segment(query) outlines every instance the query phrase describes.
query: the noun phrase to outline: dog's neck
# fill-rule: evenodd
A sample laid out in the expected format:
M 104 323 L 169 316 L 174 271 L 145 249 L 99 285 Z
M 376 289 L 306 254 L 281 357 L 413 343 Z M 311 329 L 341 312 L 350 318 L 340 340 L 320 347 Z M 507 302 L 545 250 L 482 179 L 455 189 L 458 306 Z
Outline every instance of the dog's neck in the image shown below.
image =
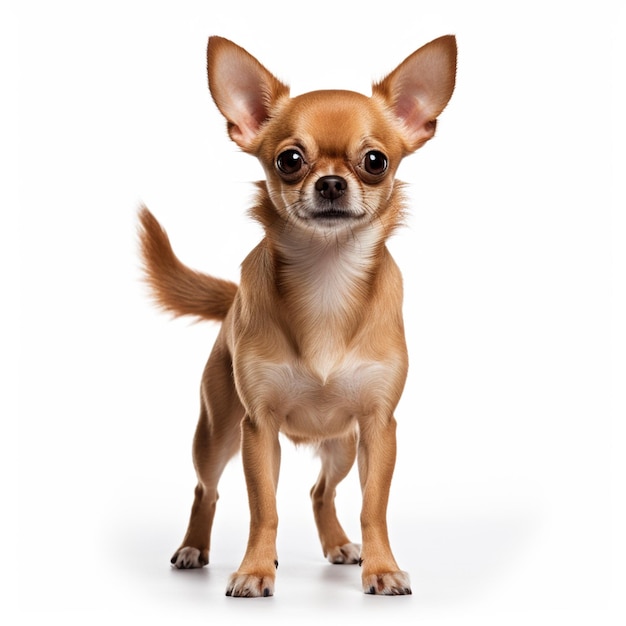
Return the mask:
M 374 222 L 355 229 L 343 229 L 335 231 L 306 232 L 288 228 L 270 238 L 275 263 L 277 284 L 279 291 L 289 303 L 316 322 L 337 317 L 348 318 L 357 314 L 369 292 L 384 241 L 381 227 Z
M 302 358 L 325 380 L 345 351 L 359 326 L 365 312 L 381 248 L 384 244 L 379 226 L 370 225 L 355 232 L 346 231 L 319 233 L 312 237 L 310 233 L 285 230 L 278 240 L 272 240 L 276 283 L 280 298 L 285 308 L 284 313 Z

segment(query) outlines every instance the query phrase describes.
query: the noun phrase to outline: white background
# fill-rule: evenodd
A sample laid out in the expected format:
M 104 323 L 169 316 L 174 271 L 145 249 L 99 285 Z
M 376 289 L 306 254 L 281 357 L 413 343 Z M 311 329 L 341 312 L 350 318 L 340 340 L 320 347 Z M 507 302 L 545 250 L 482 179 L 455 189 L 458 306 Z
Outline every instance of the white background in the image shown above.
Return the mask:
M 283 619 L 435 624 L 624 624 L 624 414 L 619 395 L 624 382 L 624 143 L 624 15 L 613 2 L 336 2 L 229 2 L 17 2 L 3 8 L 3 59 L 8 62 L 2 136 L 19 144 L 3 161 L 3 178 L 11 184 L 2 211 L 4 343 L 20 350 L 3 377 L 2 460 L 11 512 L 4 514 L 6 593 L 24 625 L 63 618 L 66 624 L 167 623 L 180 619 L 206 623 L 277 623 Z M 167 228 L 179 257 L 192 266 L 236 281 L 240 262 L 261 235 L 245 215 L 260 166 L 228 141 L 223 120 L 210 100 L 205 79 L 205 38 L 218 33 L 243 45 L 297 92 L 336 86 L 368 93 L 370 84 L 431 38 L 456 32 L 460 52 L 457 88 L 433 141 L 401 165 L 400 178 L 411 183 L 411 218 L 389 244 L 405 276 L 405 313 L 412 369 L 399 412 L 399 454 L 388 516 L 397 561 L 412 574 L 413 597 L 373 598 L 361 595 L 358 568 L 331 566 L 322 559 L 307 498 L 318 468 L 308 449 L 285 444 L 279 496 L 279 558 L 276 594 L 272 599 L 244 601 L 223 597 L 226 580 L 243 555 L 249 519 L 240 461 L 229 464 L 221 486 L 210 567 L 194 572 L 171 571 L 168 560 L 184 534 L 194 483 L 190 450 L 196 415 L 199 377 L 217 326 L 169 320 L 153 308 L 141 283 L 136 248 L 136 208 L 144 201 Z M 358 541 L 359 483 L 353 473 L 339 489 L 337 507 L 349 533 Z M 21 289 L 20 309 L 11 289 Z

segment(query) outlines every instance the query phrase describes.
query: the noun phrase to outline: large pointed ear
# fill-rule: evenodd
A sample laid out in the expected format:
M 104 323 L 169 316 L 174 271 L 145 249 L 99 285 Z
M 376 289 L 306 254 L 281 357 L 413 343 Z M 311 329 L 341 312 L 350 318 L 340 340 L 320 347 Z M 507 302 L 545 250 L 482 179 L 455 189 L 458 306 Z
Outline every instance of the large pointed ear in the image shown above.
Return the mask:
M 213 36 L 209 38 L 207 50 L 207 66 L 210 92 L 217 106 L 228 122 L 228 131 L 231 139 L 246 151 L 250 150 L 262 124 L 269 117 L 271 107 L 281 98 L 289 96 L 289 88 L 277 79 L 246 51 L 227 39 Z
M 409 152 L 416 150 L 433 136 L 436 128 L 436 119 L 443 110 L 451 97 L 455 83 L 457 50 L 455 36 L 449 35 L 437 39 L 427 44 L 409 56 L 392 72 L 372 88 L 374 96 L 381 96 L 403 124 L 405 138 Z

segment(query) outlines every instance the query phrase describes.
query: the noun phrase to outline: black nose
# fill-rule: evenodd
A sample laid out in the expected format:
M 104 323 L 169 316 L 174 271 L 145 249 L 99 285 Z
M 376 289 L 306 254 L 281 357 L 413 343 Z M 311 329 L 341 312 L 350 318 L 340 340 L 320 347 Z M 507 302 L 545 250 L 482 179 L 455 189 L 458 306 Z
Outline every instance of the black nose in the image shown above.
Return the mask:
M 340 176 L 323 176 L 317 180 L 314 188 L 320 193 L 323 198 L 330 200 L 334 200 L 343 195 L 347 187 L 347 183 L 345 179 Z

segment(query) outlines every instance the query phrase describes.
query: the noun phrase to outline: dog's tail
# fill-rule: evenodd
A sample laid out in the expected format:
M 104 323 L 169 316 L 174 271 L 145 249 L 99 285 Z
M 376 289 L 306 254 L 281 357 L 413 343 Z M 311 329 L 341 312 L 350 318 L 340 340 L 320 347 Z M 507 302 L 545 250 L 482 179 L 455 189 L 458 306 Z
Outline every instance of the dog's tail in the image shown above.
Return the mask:
M 142 207 L 139 212 L 140 228 L 139 236 L 145 276 L 147 282 L 158 305 L 176 316 L 191 315 L 201 319 L 219 321 L 224 319 L 233 302 L 238 286 L 234 283 L 213 277 L 193 270 L 184 265 L 174 254 L 168 236 L 154 216 L 146 207 Z

